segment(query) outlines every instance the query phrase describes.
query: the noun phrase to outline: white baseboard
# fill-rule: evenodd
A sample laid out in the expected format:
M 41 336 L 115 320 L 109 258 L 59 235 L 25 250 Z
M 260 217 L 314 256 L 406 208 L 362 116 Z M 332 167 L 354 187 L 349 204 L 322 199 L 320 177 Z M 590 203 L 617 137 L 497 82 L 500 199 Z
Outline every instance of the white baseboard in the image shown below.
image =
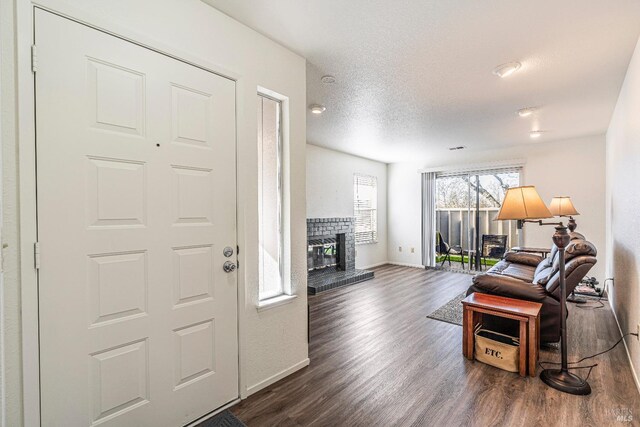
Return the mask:
M 426 268 L 423 265 L 419 264 L 406 263 L 398 262 L 391 262 L 391 261 L 387 264 L 402 266 L 414 268 L 418 268 L 422 269 Z
M 634 367 L 630 353 L 627 344 L 626 340 L 623 339 L 623 342 L 628 359 L 632 374 L 636 387 L 640 394 L 640 382 L 636 371 Z M 620 333 L 622 337 L 625 334 L 622 330 L 613 306 L 609 304 Z
M 247 397 L 267 387 L 284 378 L 305 367 L 309 365 L 311 359 L 307 358 L 290 367 L 258 383 L 247 388 Z
M 388 260 L 383 262 L 381 262 L 373 264 L 366 266 L 361 266 L 363 267 L 356 266 L 357 269 L 364 269 L 364 270 L 373 268 L 387 264 L 389 264 Z

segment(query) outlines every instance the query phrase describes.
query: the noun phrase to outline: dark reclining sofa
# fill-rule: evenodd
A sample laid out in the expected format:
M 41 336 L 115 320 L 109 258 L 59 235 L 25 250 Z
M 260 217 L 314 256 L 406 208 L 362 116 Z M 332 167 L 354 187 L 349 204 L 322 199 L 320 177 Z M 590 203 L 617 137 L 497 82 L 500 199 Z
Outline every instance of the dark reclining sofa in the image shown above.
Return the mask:
M 541 341 L 549 343 L 560 341 L 560 301 L 558 248 L 554 245 L 549 256 L 544 259 L 538 255 L 527 253 L 507 252 L 502 260 L 486 272 L 474 276 L 472 286 L 467 290 L 467 295 L 475 292 L 496 295 L 542 303 L 540 331 Z M 575 232 L 571 234 L 571 240 L 565 251 L 565 257 L 566 267 L 565 271 L 567 295 L 577 286 L 596 262 L 597 251 L 594 245 L 586 240 L 582 234 Z M 513 321 L 493 317 L 485 320 L 485 326 L 491 329 L 513 334 L 515 325 Z

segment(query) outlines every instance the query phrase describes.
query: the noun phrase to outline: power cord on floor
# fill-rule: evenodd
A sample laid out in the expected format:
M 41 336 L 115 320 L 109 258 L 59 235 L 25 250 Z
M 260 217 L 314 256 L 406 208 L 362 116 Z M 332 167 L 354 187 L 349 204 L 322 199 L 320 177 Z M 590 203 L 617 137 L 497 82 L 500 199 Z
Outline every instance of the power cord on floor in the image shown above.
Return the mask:
M 589 370 L 586 377 L 583 381 L 587 381 L 593 369 L 598 366 L 598 364 L 594 364 L 592 365 L 582 366 L 570 367 L 566 368 L 569 370 L 576 369 L 586 369 L 588 368 Z M 543 370 L 546 369 L 543 365 L 543 363 L 554 364 L 558 365 L 561 363 L 551 362 L 538 362 L 538 364 Z
M 638 333 L 627 333 L 620 338 L 613 346 L 608 349 L 589 356 L 584 357 L 576 361 L 566 363 L 569 365 L 574 365 L 582 362 L 586 360 L 591 359 L 600 355 L 610 352 L 622 342 L 626 336 L 634 336 L 638 337 Z M 569 366 L 568 369 L 589 369 L 585 381 L 590 377 L 591 371 L 598 365 L 597 363 L 593 365 L 581 366 Z M 538 364 L 542 369 L 546 369 L 542 364 L 561 365 L 561 362 L 544 361 L 539 361 Z
M 608 299 L 603 297 L 606 293 L 607 287 L 607 281 L 612 281 L 613 283 L 614 278 L 608 278 L 604 280 L 603 287 L 603 291 L 601 294 L 594 302 L 598 303 L 600 305 L 595 306 L 591 305 L 586 305 L 576 304 L 577 307 L 581 309 L 588 310 L 592 310 L 601 308 L 605 307 L 605 304 L 601 301 L 603 300 L 607 301 L 606 300 Z

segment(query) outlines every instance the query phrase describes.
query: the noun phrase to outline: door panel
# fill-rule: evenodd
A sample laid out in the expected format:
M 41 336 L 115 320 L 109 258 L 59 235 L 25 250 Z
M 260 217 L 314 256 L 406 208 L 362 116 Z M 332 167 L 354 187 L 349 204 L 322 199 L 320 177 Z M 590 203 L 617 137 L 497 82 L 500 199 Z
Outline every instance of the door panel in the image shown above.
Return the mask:
M 42 421 L 45 426 L 117 425 L 122 426 L 175 426 L 187 423 L 238 397 L 237 312 L 237 276 L 222 270 L 224 246 L 236 247 L 235 82 L 52 14 L 36 10 L 36 41 L 39 67 L 36 76 L 38 226 L 41 257 L 39 275 Z

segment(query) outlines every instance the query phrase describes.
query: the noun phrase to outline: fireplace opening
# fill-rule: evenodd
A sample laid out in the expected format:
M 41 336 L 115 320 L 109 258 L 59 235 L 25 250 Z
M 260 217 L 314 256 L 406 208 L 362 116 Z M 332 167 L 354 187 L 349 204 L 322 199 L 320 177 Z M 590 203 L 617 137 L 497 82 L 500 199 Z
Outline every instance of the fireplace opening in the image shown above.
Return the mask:
M 340 248 L 338 236 L 325 236 L 323 237 L 315 237 L 308 240 L 308 271 L 311 271 L 323 269 L 330 267 L 334 267 L 337 269 L 342 269 L 340 263 Z
M 307 287 L 309 294 L 315 294 L 335 288 L 361 282 L 373 278 L 374 272 L 366 270 L 359 270 L 355 268 L 355 217 L 337 217 L 335 218 L 313 218 L 307 219 Z

